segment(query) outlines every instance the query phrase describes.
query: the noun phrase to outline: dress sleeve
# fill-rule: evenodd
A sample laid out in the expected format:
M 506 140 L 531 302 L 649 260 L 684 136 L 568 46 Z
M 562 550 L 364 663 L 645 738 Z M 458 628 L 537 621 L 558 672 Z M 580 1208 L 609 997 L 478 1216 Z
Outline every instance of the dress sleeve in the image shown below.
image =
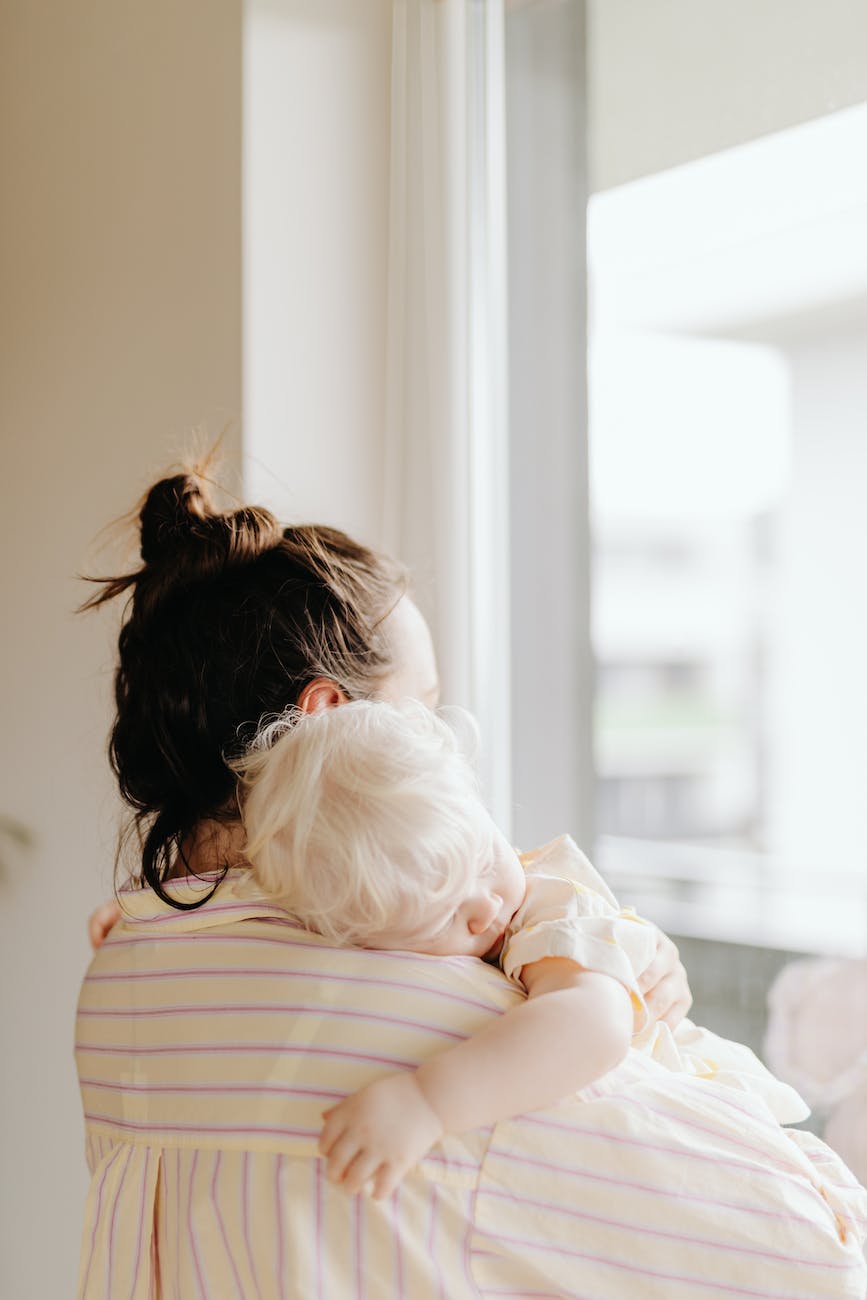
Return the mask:
M 636 1016 L 636 1031 L 647 1022 L 647 1012 L 638 984 L 638 977 L 651 961 L 656 949 L 655 928 L 641 918 L 630 908 L 620 908 L 594 889 L 572 878 L 549 875 L 537 870 L 532 863 L 527 870 L 527 896 L 507 932 L 500 960 L 503 971 L 512 980 L 519 983 L 523 966 L 550 957 L 567 958 L 586 970 L 609 975 L 618 980 L 630 993 Z
M 527 874 L 540 873 L 571 880 L 588 888 L 598 894 L 615 908 L 619 908 L 619 903 L 605 881 L 569 834 L 564 834 L 538 848 L 518 855 Z

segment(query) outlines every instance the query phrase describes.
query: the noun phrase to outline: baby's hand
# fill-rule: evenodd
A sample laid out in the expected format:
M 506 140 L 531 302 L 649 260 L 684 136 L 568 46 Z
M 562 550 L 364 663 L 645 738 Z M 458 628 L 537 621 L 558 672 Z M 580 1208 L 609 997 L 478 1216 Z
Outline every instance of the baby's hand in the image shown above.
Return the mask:
M 111 900 L 98 907 L 90 916 L 88 922 L 88 930 L 91 946 L 95 950 L 100 947 L 110 931 L 120 918 L 120 910 L 116 900 Z
M 373 1199 L 381 1200 L 389 1196 L 404 1176 L 443 1135 L 443 1125 L 425 1097 L 413 1073 L 404 1072 L 387 1076 L 363 1088 L 323 1114 L 325 1122 L 319 1141 L 319 1151 L 326 1159 L 326 1176 L 352 1194 L 358 1193 L 372 1180 Z

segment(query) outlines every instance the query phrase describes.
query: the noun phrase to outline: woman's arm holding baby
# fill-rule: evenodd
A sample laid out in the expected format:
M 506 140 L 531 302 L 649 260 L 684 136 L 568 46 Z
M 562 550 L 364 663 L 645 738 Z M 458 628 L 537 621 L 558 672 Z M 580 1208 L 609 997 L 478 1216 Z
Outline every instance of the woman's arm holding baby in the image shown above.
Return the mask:
M 319 1148 L 327 1160 L 327 1176 L 354 1194 L 372 1180 L 375 1198 L 387 1197 L 405 1174 L 444 1133 L 459 1133 L 554 1103 L 616 1067 L 626 1054 L 632 1034 L 633 1014 L 628 992 L 611 977 L 582 970 L 569 960 L 548 958 L 525 967 L 521 977 L 529 992 L 528 999 L 461 1044 L 433 1058 L 415 1071 L 388 1076 L 366 1087 L 326 1113 Z
M 656 952 L 649 966 L 643 971 L 638 980 L 638 987 L 644 998 L 648 1017 L 651 1022 L 665 1022 L 673 1031 L 690 1011 L 693 1000 L 686 971 L 674 942 L 663 932 L 656 928 Z

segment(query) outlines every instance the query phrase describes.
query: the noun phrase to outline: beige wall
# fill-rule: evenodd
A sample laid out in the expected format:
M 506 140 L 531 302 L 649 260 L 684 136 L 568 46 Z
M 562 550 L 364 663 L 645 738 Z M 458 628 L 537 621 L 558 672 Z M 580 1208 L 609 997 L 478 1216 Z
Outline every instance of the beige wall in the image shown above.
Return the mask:
M 588 0 L 589 149 L 591 190 L 601 190 L 867 100 L 867 5 L 858 0 L 665 0 Z
M 244 397 L 245 470 L 249 493 L 287 519 L 320 519 L 382 546 L 381 510 L 385 395 L 391 72 L 391 0 L 245 0 L 244 171 Z
M 85 1181 L 81 1117 L 72 1059 L 72 1028 L 78 981 L 88 958 L 83 926 L 90 907 L 110 890 L 114 805 L 104 752 L 109 706 L 112 618 L 71 615 L 83 592 L 73 573 L 100 560 L 88 548 L 99 527 L 131 505 L 154 469 L 172 457 L 190 426 L 205 419 L 212 431 L 241 410 L 241 0 L 154 0 L 134 7 L 103 0 L 6 0 L 0 31 L 0 171 L 3 185 L 0 367 L 0 566 L 4 619 L 0 684 L 3 758 L 0 815 L 17 817 L 36 837 L 32 850 L 19 851 L 0 839 L 0 1088 L 0 1295 L 21 1300 L 73 1295 Z

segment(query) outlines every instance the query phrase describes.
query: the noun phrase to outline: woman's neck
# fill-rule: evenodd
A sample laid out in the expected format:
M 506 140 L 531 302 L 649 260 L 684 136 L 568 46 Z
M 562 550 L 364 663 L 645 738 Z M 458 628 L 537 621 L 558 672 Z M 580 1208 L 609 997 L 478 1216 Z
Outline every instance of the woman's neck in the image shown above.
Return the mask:
M 225 866 L 234 867 L 248 865 L 241 850 L 243 842 L 243 828 L 239 822 L 222 822 L 211 818 L 200 822 L 185 840 L 182 847 L 182 854 L 171 869 L 168 878 L 173 879 L 192 873 L 199 874 Z

